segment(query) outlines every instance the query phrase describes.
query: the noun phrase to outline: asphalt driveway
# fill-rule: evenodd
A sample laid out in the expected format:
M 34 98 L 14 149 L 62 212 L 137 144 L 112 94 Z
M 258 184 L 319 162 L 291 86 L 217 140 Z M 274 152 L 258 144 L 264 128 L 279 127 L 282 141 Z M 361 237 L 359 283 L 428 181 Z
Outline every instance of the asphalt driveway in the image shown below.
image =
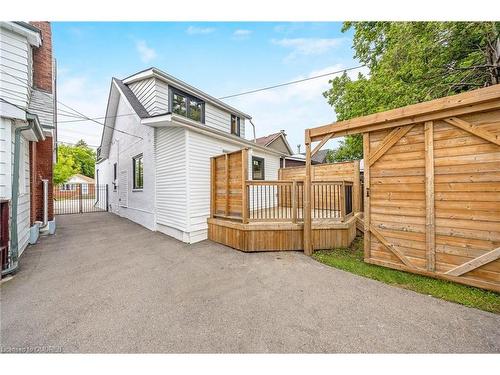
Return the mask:
M 81 215 L 57 216 L 58 232 L 27 249 L 21 260 L 21 268 L 14 278 L 1 285 L 1 346 L 3 351 L 28 350 L 75 352 L 404 352 L 500 352 L 500 316 L 462 306 L 380 283 L 325 266 L 297 252 L 247 254 L 207 241 L 192 245 L 187 245 L 107 212 Z

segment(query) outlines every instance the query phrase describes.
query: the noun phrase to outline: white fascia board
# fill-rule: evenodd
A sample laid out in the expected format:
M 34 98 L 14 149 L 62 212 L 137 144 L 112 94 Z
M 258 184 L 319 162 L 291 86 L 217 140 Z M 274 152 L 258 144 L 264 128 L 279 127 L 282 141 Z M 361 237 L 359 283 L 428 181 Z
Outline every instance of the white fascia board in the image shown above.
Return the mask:
M 6 118 L 8 118 L 16 120 L 26 121 L 26 111 L 10 103 L 6 102 L 2 100 L 1 102 L 0 100 L 0 116 Z
M 182 127 L 195 132 L 206 135 L 213 138 L 219 139 L 245 147 L 251 148 L 269 154 L 280 156 L 287 156 L 280 152 L 269 148 L 258 145 L 250 141 L 234 135 L 216 130 L 199 123 L 174 114 L 167 114 L 163 115 L 147 118 L 141 120 L 141 124 L 154 127 L 165 127 L 169 126 L 176 127 Z
M 27 38 L 29 44 L 35 47 L 39 47 L 42 43 L 42 41 L 40 33 L 30 30 L 15 23 L 6 21 L 0 21 L 0 27 L 23 36 Z
M 146 70 L 138 73 L 123 80 L 124 85 L 150 78 L 156 78 L 176 88 L 201 99 L 217 107 L 225 110 L 235 115 L 237 115 L 243 118 L 251 120 L 251 116 L 233 107 L 185 82 L 170 75 L 160 70 L 153 68 Z

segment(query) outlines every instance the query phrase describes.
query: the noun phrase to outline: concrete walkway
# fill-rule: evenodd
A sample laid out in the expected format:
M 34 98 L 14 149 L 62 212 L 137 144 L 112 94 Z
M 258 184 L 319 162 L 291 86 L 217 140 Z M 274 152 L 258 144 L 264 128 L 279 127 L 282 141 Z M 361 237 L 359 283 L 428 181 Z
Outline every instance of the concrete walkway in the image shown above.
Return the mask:
M 190 246 L 158 233 L 151 232 L 136 224 L 108 213 L 58 216 L 58 233 L 27 249 L 21 260 L 21 269 L 13 279 L 1 285 L 1 345 L 3 352 L 18 349 L 72 352 L 434 352 L 500 352 L 500 316 L 469 308 L 380 283 L 325 266 L 297 252 L 247 254 L 207 241 Z

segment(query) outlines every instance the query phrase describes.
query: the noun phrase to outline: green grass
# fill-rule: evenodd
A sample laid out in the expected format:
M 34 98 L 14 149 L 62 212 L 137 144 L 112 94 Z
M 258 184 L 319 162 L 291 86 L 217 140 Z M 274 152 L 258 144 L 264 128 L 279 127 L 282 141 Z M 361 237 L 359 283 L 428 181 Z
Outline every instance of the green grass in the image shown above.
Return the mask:
M 464 305 L 495 313 L 500 314 L 500 294 L 493 292 L 484 290 L 447 281 L 435 279 L 428 277 L 366 263 L 363 260 L 363 238 L 358 236 L 349 248 L 344 248 L 329 250 L 318 251 L 314 253 L 313 257 L 320 262 L 330 266 L 392 285 L 396 286 Z

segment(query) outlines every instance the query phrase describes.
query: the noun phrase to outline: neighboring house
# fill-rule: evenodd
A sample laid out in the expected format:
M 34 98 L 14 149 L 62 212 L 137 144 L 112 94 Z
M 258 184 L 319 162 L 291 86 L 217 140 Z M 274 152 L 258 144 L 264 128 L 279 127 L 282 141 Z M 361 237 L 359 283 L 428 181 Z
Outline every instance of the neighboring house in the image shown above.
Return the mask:
M 259 145 L 270 148 L 282 153 L 283 155 L 280 160 L 280 168 L 288 167 L 301 166 L 305 165 L 305 156 L 298 154 L 294 155 L 291 147 L 287 140 L 285 131 L 281 130 L 280 132 L 275 133 L 262 137 L 256 139 L 255 142 Z M 314 161 L 311 163 L 316 164 L 316 162 Z
M 328 163 L 327 158 L 328 153 L 333 150 L 327 149 L 323 149 L 325 150 L 320 150 L 315 153 L 311 158 L 311 163 L 314 164 L 321 164 Z M 300 153 L 293 156 L 298 158 L 302 157 L 305 161 L 305 153 Z
M 281 152 L 254 143 L 245 139 L 246 125 L 250 116 L 186 83 L 155 68 L 151 68 L 121 80 L 112 78 L 104 128 L 96 166 L 96 184 L 109 184 L 109 210 L 153 230 L 161 232 L 188 243 L 196 242 L 207 238 L 207 219 L 210 213 L 210 157 L 244 148 L 249 148 L 249 179 L 277 179 Z
M 9 222 L 2 221 L 2 233 L 9 233 L 9 272 L 17 267 L 17 260 L 30 241 L 36 242 L 42 221 L 44 231 L 54 232 L 55 226 L 53 214 L 52 189 L 52 169 L 54 158 L 56 131 L 54 68 L 52 57 L 51 27 L 49 22 L 0 22 L 0 200 L 9 206 Z
M 61 192 L 73 192 L 78 190 L 79 186 L 81 186 L 81 191 L 83 195 L 93 195 L 95 191 L 95 180 L 87 176 L 80 174 L 75 174 L 69 179 L 64 183 L 53 187 L 56 189 L 58 189 L 59 193 L 57 193 L 57 196 L 62 196 Z

